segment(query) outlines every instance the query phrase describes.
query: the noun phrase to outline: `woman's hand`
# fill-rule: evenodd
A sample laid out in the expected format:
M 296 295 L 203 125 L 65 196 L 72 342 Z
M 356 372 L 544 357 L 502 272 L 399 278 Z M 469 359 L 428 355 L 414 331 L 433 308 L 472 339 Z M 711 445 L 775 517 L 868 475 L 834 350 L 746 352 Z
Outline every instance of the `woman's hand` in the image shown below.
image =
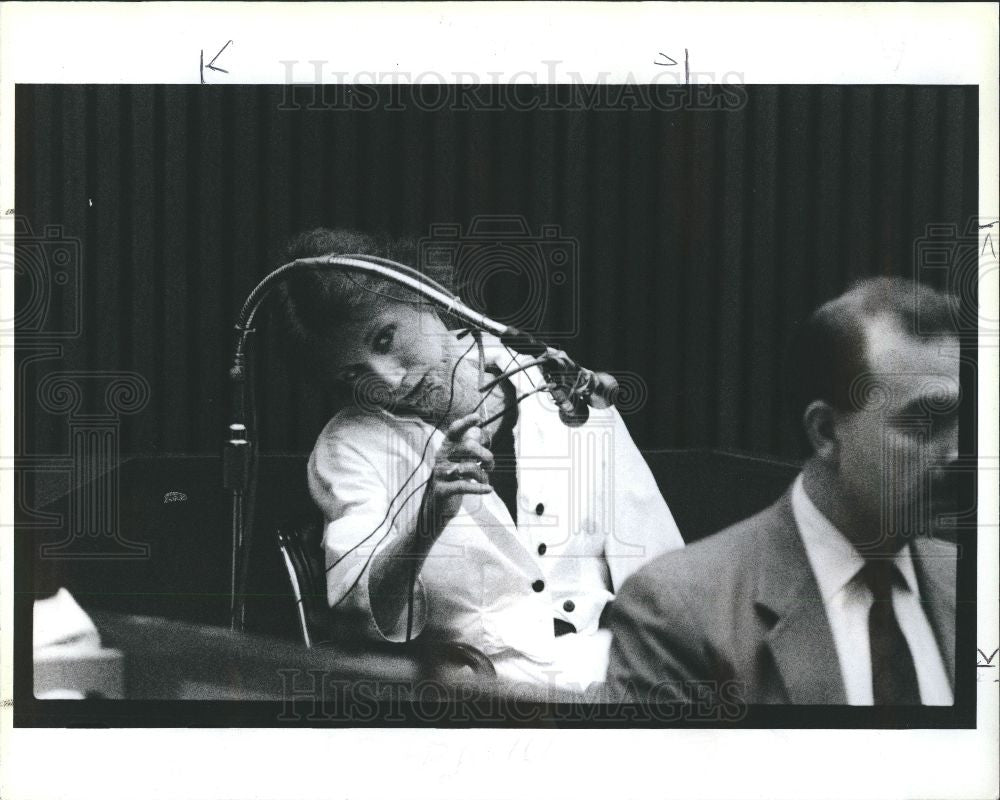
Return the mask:
M 383 630 L 389 630 L 398 623 L 412 584 L 430 550 L 448 522 L 458 512 L 464 495 L 471 494 L 485 495 L 492 491 L 486 475 L 494 466 L 494 456 L 482 443 L 479 415 L 473 413 L 457 420 L 448 427 L 444 441 L 437 453 L 431 477 L 423 495 L 420 521 L 415 531 L 393 542 L 374 559 L 369 584 L 372 612 L 378 626 Z
M 488 474 L 494 467 L 494 456 L 482 443 L 482 432 L 478 424 L 481 420 L 475 412 L 454 421 L 447 429 L 444 443 L 438 450 L 430 482 L 425 492 L 424 501 L 428 521 L 432 521 L 431 530 L 435 534 L 439 534 L 444 524 L 458 512 L 464 495 L 469 494 L 485 495 L 493 491 L 488 481 Z

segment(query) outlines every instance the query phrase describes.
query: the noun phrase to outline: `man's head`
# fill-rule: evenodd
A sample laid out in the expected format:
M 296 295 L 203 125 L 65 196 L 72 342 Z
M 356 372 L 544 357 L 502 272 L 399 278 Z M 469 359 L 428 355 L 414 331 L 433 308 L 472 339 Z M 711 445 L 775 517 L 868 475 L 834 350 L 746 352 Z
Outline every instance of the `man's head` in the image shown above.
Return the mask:
M 330 269 L 301 270 L 276 288 L 276 316 L 292 355 L 326 388 L 333 391 L 339 403 L 353 402 L 365 408 L 381 407 L 434 420 L 462 416 L 462 411 L 479 400 L 474 368 L 469 362 L 455 363 L 468 346 L 461 347 L 435 310 L 419 296 L 390 281 L 361 274 Z M 388 258 L 414 267 L 416 252 L 411 243 L 350 231 L 318 229 L 295 236 L 285 250 L 286 261 L 317 256 L 361 254 Z M 448 286 L 451 277 L 446 270 L 428 276 Z
M 823 512 L 861 551 L 893 551 L 915 536 L 932 533 L 932 523 L 953 501 L 954 472 L 948 472 L 958 454 L 959 345 L 955 329 L 957 310 L 953 297 L 897 277 L 864 280 L 843 295 L 823 305 L 796 331 L 791 345 L 787 376 L 792 407 L 813 449 L 804 471 L 807 491 Z

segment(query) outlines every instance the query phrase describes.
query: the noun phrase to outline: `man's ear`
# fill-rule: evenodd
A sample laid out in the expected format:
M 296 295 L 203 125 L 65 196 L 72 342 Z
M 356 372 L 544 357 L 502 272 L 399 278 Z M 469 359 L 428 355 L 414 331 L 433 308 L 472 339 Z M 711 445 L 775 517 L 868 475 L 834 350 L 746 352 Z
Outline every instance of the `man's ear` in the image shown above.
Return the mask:
M 833 408 L 828 402 L 821 400 L 815 400 L 806 407 L 803 416 L 803 426 L 815 456 L 824 461 L 831 461 L 836 459 L 838 455 L 838 445 L 835 432 L 835 412 Z

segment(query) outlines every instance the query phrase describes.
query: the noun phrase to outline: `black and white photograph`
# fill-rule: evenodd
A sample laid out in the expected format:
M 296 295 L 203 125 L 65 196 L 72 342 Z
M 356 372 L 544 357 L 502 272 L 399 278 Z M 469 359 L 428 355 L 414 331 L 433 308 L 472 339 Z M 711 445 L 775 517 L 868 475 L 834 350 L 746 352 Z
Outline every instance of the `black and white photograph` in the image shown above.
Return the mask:
M 258 45 L 282 4 L 237 3 L 248 15 L 227 29 L 218 3 L 187 19 L 175 4 L 39 4 L 38 17 L 94 28 L 80 7 L 121 14 L 127 53 L 158 28 L 184 52 L 156 73 L 161 44 L 135 69 L 76 75 L 56 56 L 19 71 L 39 30 L 25 3 L 4 3 L 4 185 L 0 256 L 4 304 L 4 726 L 7 739 L 115 732 L 166 744 L 186 735 L 205 771 L 237 742 L 354 741 L 362 756 L 331 747 L 331 771 L 367 774 L 333 796 L 405 794 L 373 779 L 411 746 L 500 748 L 496 766 L 534 756 L 554 770 L 580 735 L 591 760 L 612 764 L 639 740 L 645 760 L 668 742 L 806 741 L 826 734 L 845 748 L 923 746 L 968 735 L 968 758 L 996 749 L 997 269 L 996 53 L 972 72 L 914 69 L 916 46 L 934 36 L 935 17 L 890 4 L 832 4 L 765 4 L 806 31 L 772 49 L 801 59 L 807 36 L 855 30 L 896 73 L 785 68 L 698 48 L 708 36 L 652 35 L 645 22 L 700 19 L 739 42 L 736 4 L 578 4 L 289 4 L 280 45 Z M 995 796 L 996 770 L 982 763 L 974 781 L 899 777 L 804 788 L 790 772 L 769 796 Z M 603 61 L 578 41 L 567 49 L 535 32 L 519 45 L 499 44 L 516 22 L 637 33 Z M 985 53 L 998 43 L 995 4 L 964 5 L 939 31 L 952 52 Z M 239 796 L 236 784 L 190 781 L 192 796 Z M 607 775 L 577 792 L 639 797 L 638 782 L 616 791 Z M 675 796 L 737 796 L 704 778 Z M 389 23 L 411 49 L 380 48 L 376 33 Z M 492 42 L 506 54 L 488 70 L 471 50 Z M 332 796 L 300 775 L 295 796 Z M 463 796 L 495 796 L 484 776 Z M 450 777 L 436 796 L 463 795 Z

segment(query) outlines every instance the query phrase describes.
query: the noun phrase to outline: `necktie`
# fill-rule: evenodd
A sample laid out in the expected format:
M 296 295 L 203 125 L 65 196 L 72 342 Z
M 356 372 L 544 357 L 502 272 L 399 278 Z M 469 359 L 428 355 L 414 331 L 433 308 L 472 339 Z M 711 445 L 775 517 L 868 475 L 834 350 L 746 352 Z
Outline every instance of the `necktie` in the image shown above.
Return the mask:
M 915 665 L 905 638 L 898 624 L 892 605 L 892 584 L 895 577 L 903 578 L 891 560 L 875 560 L 867 563 L 859 573 L 872 593 L 873 601 L 869 615 L 869 631 L 874 705 L 917 705 L 921 703 Z

